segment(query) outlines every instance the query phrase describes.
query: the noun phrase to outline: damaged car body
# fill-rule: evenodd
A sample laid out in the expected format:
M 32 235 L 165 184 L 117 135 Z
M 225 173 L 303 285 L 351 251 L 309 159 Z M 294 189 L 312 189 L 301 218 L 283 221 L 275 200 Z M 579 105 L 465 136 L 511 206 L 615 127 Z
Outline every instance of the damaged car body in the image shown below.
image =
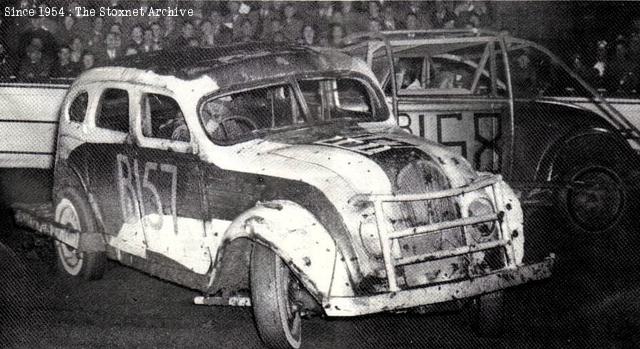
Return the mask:
M 353 56 L 363 59 L 372 69 L 393 106 L 400 127 L 412 134 L 435 141 L 466 158 L 476 170 L 502 174 L 507 182 L 515 189 L 525 208 L 544 209 L 557 218 L 553 223 L 565 226 L 562 238 L 571 245 L 574 238 L 603 238 L 622 239 L 617 232 L 636 229 L 628 227 L 634 222 L 640 165 L 638 156 L 640 133 L 640 120 L 633 115 L 623 115 L 549 50 L 533 42 L 486 30 L 468 29 L 444 29 L 420 31 L 395 31 L 353 34 L 345 51 Z
M 250 43 L 214 49 L 192 49 L 181 52 L 160 52 L 124 60 L 119 66 L 91 69 L 73 83 L 61 107 L 55 167 L 54 201 L 48 214 L 25 207 L 17 208 L 16 221 L 54 235 L 61 269 L 71 275 L 88 279 L 101 277 L 105 257 L 202 292 L 201 304 L 252 305 L 259 335 L 268 347 L 300 347 L 301 343 L 301 315 L 313 313 L 339 317 L 401 310 L 466 299 L 491 303 L 505 288 L 550 277 L 553 255 L 538 264 L 524 265 L 523 215 L 518 198 L 499 175 L 476 172 L 465 159 L 448 151 L 444 147 L 398 129 L 376 79 L 364 62 L 334 50 L 299 46 Z M 498 320 L 479 324 L 488 333 L 497 330 Z M 42 228 L 42 216 L 50 224 L 69 231 Z

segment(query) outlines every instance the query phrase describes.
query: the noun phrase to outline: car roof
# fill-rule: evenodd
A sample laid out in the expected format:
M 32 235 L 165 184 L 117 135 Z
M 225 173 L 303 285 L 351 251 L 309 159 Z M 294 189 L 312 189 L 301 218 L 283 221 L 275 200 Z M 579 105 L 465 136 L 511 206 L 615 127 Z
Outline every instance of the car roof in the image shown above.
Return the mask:
M 214 80 L 221 87 L 232 85 L 237 83 L 274 78 L 299 74 L 310 74 L 323 72 L 348 71 L 357 71 L 369 75 L 366 65 L 358 62 L 354 58 L 333 49 L 306 46 L 294 44 L 266 42 L 252 42 L 207 48 L 190 47 L 174 50 L 164 50 L 125 57 L 105 67 L 96 68 L 104 72 L 114 68 L 126 68 L 121 70 L 126 70 L 130 69 L 175 77 L 184 80 L 192 80 L 207 76 Z M 108 78 L 104 73 L 99 75 L 103 81 Z M 94 78 L 99 77 L 94 73 Z M 92 75 L 88 74 L 85 79 Z

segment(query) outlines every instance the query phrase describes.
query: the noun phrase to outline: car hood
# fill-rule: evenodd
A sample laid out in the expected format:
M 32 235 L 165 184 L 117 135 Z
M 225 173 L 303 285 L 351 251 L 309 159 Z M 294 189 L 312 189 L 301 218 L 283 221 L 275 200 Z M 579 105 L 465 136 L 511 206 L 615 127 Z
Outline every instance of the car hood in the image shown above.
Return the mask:
M 438 179 L 440 189 L 463 186 L 468 183 L 477 175 L 465 159 L 446 150 L 443 146 L 409 134 L 398 128 L 371 129 L 358 126 L 346 127 L 317 127 L 298 129 L 270 135 L 260 143 L 267 147 L 262 154 L 269 157 L 282 157 L 300 165 L 290 169 L 297 172 L 302 180 L 320 175 L 313 172 L 316 166 L 328 170 L 348 183 L 355 192 L 365 194 L 415 193 L 428 191 L 417 182 L 407 183 L 417 175 L 422 177 L 418 182 Z M 268 159 L 263 158 L 263 164 L 273 163 Z M 260 151 L 261 145 L 254 150 Z M 327 183 L 332 182 L 326 178 Z

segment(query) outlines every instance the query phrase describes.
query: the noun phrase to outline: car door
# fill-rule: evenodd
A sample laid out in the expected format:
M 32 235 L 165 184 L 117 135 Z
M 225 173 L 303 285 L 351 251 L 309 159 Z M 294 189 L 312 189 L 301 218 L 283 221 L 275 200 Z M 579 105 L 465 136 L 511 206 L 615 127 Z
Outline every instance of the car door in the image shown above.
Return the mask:
M 103 83 L 95 85 L 89 90 L 94 97 L 89 107 L 87 128 L 78 129 L 82 134 L 83 143 L 78 145 L 72 152 L 71 157 L 83 156 L 85 165 L 80 171 L 88 173 L 87 184 L 90 194 L 98 205 L 97 216 L 103 223 L 107 241 L 118 253 L 125 252 L 140 257 L 145 257 L 145 241 L 140 219 L 140 211 L 135 191 L 133 165 L 130 160 L 135 157 L 136 150 L 131 141 L 130 128 L 130 117 L 132 110 L 130 86 L 120 83 Z
M 133 171 L 136 176 L 136 185 L 142 225 L 146 239 L 147 259 L 172 267 L 181 266 L 199 274 L 204 274 L 210 269 L 211 257 L 205 238 L 205 225 L 203 219 L 203 195 L 199 160 L 192 150 L 189 131 L 184 120 L 184 115 L 177 101 L 169 92 L 149 87 L 139 90 L 136 95 L 134 127 L 136 150 L 133 160 Z

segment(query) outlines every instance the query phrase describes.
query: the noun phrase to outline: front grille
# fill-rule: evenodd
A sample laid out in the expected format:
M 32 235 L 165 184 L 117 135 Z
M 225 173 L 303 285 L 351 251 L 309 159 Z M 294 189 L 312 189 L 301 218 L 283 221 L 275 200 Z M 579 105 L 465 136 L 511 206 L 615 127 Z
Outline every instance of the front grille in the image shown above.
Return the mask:
M 366 200 L 373 203 L 381 244 L 383 257 L 390 291 L 432 283 L 442 282 L 482 274 L 506 267 L 513 259 L 513 250 L 502 234 L 504 224 L 501 192 L 499 188 L 501 176 L 485 176 L 464 187 L 452 189 L 448 187 L 446 179 L 436 167 L 426 162 L 416 162 L 409 165 L 398 172 L 396 183 L 396 195 L 369 195 Z M 463 196 L 476 191 L 484 191 L 486 187 L 493 195 L 492 201 L 495 205 L 491 213 L 470 217 L 463 213 L 457 203 Z M 493 231 L 487 231 L 483 224 L 495 227 Z

